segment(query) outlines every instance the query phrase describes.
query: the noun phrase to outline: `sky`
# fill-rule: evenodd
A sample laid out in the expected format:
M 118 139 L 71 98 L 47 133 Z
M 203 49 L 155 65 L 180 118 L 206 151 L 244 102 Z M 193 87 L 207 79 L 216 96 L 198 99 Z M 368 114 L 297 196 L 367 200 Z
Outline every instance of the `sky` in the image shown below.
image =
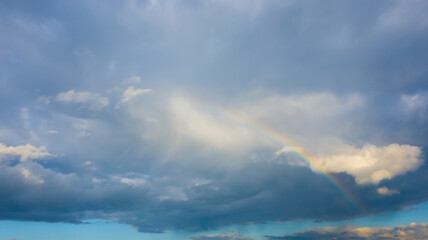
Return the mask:
M 428 239 L 428 170 L 426 154 L 428 147 L 428 2 L 415 0 L 371 1 L 216 0 L 30 1 L 0 1 L 0 239 L 11 240 L 92 239 L 243 240 L 315 239 Z

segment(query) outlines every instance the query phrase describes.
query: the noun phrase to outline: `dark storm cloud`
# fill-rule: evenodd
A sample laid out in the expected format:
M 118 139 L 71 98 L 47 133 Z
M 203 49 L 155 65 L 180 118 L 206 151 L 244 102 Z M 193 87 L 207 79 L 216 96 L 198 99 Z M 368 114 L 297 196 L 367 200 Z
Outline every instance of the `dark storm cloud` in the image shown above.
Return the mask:
M 380 197 L 375 187 L 355 187 L 352 177 L 344 175 L 340 176 L 353 190 L 367 208 L 365 213 L 354 205 L 336 188 L 322 176 L 314 173 L 305 167 L 291 167 L 287 165 L 275 163 L 268 164 L 264 163 L 250 164 L 243 168 L 218 177 L 210 183 L 184 187 L 176 184 L 183 180 L 181 176 L 170 176 L 175 183 L 177 191 L 168 193 L 162 192 L 162 189 L 175 186 L 173 182 L 164 182 L 149 177 L 142 180 L 135 175 L 122 176 L 106 179 L 56 173 L 48 169 L 44 169 L 35 162 L 27 162 L 10 167 L 2 166 L 1 182 L 14 182 L 13 185 L 2 184 L 0 189 L 2 197 L 1 202 L 2 209 L 0 218 L 5 219 L 57 222 L 81 222 L 89 218 L 105 218 L 133 225 L 141 231 L 152 232 L 162 232 L 169 229 L 184 229 L 194 231 L 213 229 L 232 224 L 264 223 L 271 221 L 283 221 L 303 219 L 311 219 L 319 221 L 340 220 L 359 216 L 383 213 L 392 210 L 400 210 L 411 204 L 428 200 L 428 193 L 417 187 L 426 181 L 426 169 L 422 169 L 410 176 L 404 176 L 388 184 L 389 188 L 400 191 L 399 195 Z M 28 169 L 31 175 L 23 175 L 23 169 Z M 36 180 L 43 178 L 43 185 Z M 180 192 L 185 194 L 185 198 L 181 197 Z M 406 179 L 405 185 L 402 179 Z

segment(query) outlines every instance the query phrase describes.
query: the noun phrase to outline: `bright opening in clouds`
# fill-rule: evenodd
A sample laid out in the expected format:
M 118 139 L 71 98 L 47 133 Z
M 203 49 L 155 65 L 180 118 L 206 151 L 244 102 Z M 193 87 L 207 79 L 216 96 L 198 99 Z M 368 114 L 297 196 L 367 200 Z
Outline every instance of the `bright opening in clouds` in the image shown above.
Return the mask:
M 74 239 L 168 239 L 209 240 L 330 239 L 428 239 L 428 168 L 426 162 L 428 142 L 428 3 L 423 1 L 350 1 L 208 0 L 204 1 L 128 0 L 110 2 L 98 1 L 32 1 L 19 0 L 0 2 L 0 238 L 25 240 Z

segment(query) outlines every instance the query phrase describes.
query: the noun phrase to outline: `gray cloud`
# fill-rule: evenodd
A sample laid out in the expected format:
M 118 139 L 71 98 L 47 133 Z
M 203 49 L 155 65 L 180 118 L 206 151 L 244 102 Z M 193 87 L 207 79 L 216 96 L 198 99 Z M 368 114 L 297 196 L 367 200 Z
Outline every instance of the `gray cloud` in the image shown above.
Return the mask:
M 176 169 L 164 176 L 154 175 L 143 175 L 131 172 L 113 175 L 92 170 L 82 163 L 81 169 L 75 169 L 73 173 L 61 173 L 56 170 L 65 168 L 60 165 L 35 160 L 13 165 L 2 165 L 1 182 L 13 182 L 13 185 L 1 185 L 0 193 L 8 197 L 0 200 L 2 208 L 0 219 L 79 223 L 92 218 L 110 219 L 117 222 L 131 224 L 141 231 L 152 232 L 162 232 L 169 229 L 183 229 L 194 231 L 213 229 L 232 224 L 262 223 L 268 221 L 285 221 L 301 219 L 310 219 L 323 221 L 338 220 L 402 209 L 409 205 L 428 200 L 428 193 L 418 189 L 422 176 L 426 176 L 427 169 L 420 169 L 410 176 L 405 175 L 385 185 L 392 189 L 397 189 L 401 193 L 382 197 L 375 186 L 362 188 L 357 187 L 351 176 L 338 175 L 358 197 L 366 208 L 364 212 L 352 203 L 327 180 L 304 166 L 290 166 L 286 164 L 273 162 L 257 162 L 229 172 L 204 170 L 203 174 L 188 170 L 186 165 L 166 164 L 161 168 Z M 181 175 L 186 170 L 187 176 Z M 28 174 L 22 173 L 25 168 Z M 404 185 L 402 178 L 407 179 Z

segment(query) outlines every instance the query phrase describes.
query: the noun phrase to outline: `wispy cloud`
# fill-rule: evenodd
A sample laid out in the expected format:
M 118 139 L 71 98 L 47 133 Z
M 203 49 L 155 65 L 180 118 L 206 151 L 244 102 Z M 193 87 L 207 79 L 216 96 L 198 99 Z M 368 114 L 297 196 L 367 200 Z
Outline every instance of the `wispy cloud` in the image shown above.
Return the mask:
M 152 89 L 145 89 L 135 88 L 132 86 L 130 86 L 124 91 L 121 98 L 119 102 L 117 103 L 116 108 L 118 108 L 120 104 L 127 102 L 133 98 L 137 97 L 138 96 L 152 92 Z
M 87 104 L 88 108 L 94 110 L 99 110 L 105 108 L 109 103 L 109 99 L 106 97 L 102 97 L 100 94 L 91 92 L 80 91 L 76 91 L 72 89 L 66 92 L 62 92 L 57 95 L 55 99 L 56 101 L 66 103 L 79 104 L 77 103 L 83 104 Z

